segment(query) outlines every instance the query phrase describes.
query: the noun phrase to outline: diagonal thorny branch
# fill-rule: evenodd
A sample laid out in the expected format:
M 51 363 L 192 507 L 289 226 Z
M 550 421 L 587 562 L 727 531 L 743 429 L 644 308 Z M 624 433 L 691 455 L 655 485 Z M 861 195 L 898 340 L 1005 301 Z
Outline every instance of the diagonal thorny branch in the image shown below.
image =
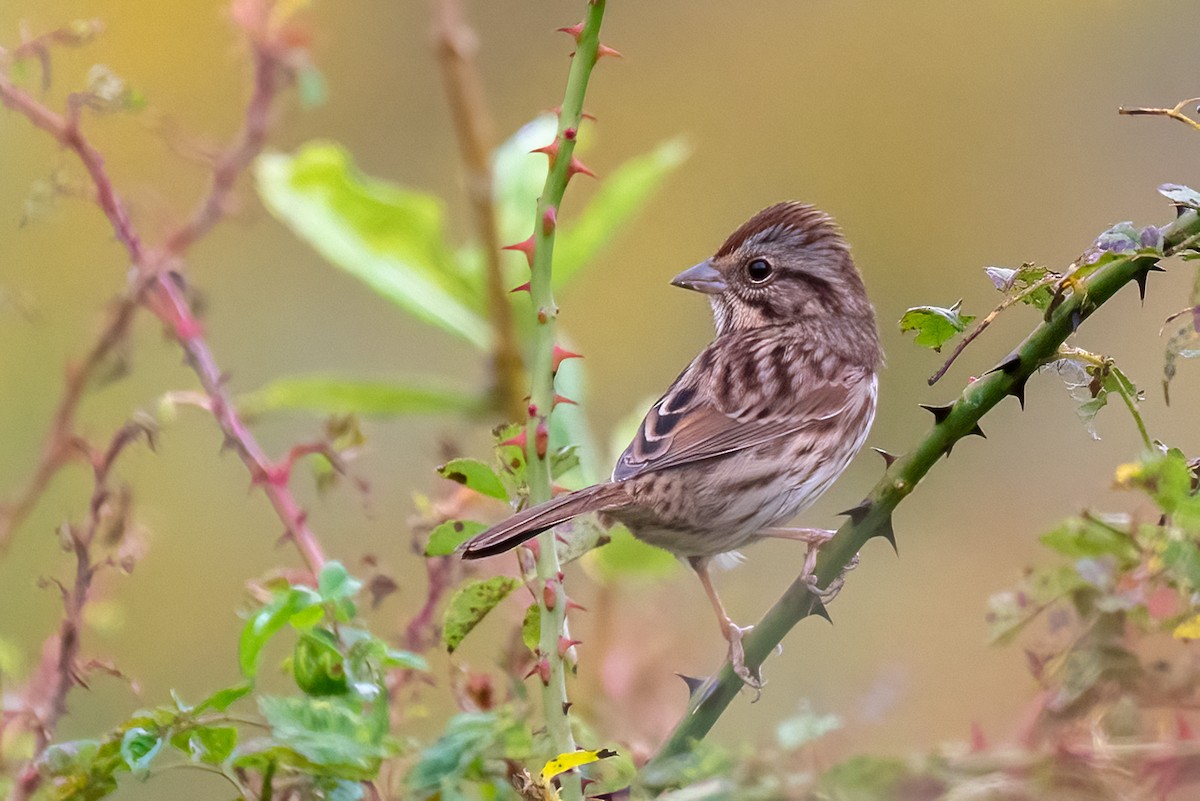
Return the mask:
M 1135 282 L 1143 289 L 1148 272 L 1160 269 L 1158 255 L 1132 254 L 1110 260 L 1083 277 L 1068 275 L 1060 286 L 1061 302 L 1051 308 L 1044 321 L 993 370 L 968 385 L 957 399 L 948 405 L 926 407 L 935 417 L 935 425 L 909 452 L 896 458 L 885 454 L 889 468 L 864 501 L 847 513 L 849 518 L 829 543 L 822 547 L 815 571 L 818 587 L 827 588 L 840 577 L 869 539 L 881 536 L 894 544 L 892 513 L 943 455 L 948 455 L 955 444 L 966 436 L 983 434 L 978 421 L 1010 394 L 1024 404 L 1024 387 L 1029 377 L 1057 355 L 1058 349 L 1080 324 L 1128 283 Z M 694 688 L 685 714 L 647 767 L 646 779 L 653 782 L 656 770 L 687 751 L 693 743 L 706 735 L 743 685 L 728 663 L 721 670 Z M 804 579 L 795 580 L 745 640 L 746 665 L 755 670 L 799 621 L 813 614 L 824 614 L 824 608 Z M 1200 237 L 1200 217 L 1194 209 L 1181 209 L 1176 220 L 1162 229 L 1165 256 L 1193 247 Z

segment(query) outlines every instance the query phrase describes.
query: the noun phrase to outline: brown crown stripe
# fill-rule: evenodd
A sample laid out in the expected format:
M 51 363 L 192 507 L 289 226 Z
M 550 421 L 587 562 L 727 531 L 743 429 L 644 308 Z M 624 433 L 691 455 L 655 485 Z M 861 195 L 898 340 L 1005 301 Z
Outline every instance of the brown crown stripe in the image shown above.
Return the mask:
M 807 237 L 806 245 L 825 239 L 832 239 L 844 247 L 844 242 L 841 232 L 830 216 L 813 206 L 797 201 L 788 201 L 779 203 L 762 210 L 734 231 L 714 254 L 714 258 L 718 258 L 734 251 L 752 237 L 774 227 L 784 227 L 805 232 Z

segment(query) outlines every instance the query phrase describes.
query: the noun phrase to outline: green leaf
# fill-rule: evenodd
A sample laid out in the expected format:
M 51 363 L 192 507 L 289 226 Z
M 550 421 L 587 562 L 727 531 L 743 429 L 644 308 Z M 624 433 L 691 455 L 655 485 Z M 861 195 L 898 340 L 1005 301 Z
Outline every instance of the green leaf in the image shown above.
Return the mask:
M 453 652 L 480 621 L 498 604 L 520 584 L 517 579 L 505 576 L 496 576 L 488 579 L 473 581 L 461 586 L 451 598 L 443 619 L 443 641 L 448 651 Z
M 669 552 L 638 540 L 623 525 L 615 525 L 609 529 L 610 543 L 593 551 L 585 563 L 591 572 L 600 580 L 607 581 L 624 578 L 655 580 L 672 574 L 679 569 L 679 560 Z
M 1163 562 L 1181 581 L 1186 583 L 1193 591 L 1200 590 L 1200 550 L 1194 542 L 1176 540 L 1168 543 L 1162 555 Z
M 842 720 L 836 715 L 821 715 L 814 712 L 809 701 L 804 700 L 798 714 L 779 723 L 776 729 L 776 738 L 781 748 L 788 750 L 795 750 L 843 727 Z
M 442 477 L 463 485 L 472 490 L 481 494 L 501 500 L 507 500 L 508 495 L 499 477 L 493 469 L 479 460 L 464 458 L 453 459 L 439 467 L 437 471 Z
M 281 378 L 237 399 L 238 409 L 248 416 L 277 411 L 304 411 L 322 414 L 356 414 L 364 416 L 385 417 L 419 414 L 479 414 L 487 408 L 487 400 L 464 390 L 427 383 L 404 383 L 358 380 L 316 375 Z
M 524 645 L 532 652 L 536 654 L 539 648 L 540 640 L 540 605 L 534 602 L 527 609 L 522 624 L 521 632 Z
M 443 235 L 443 206 L 438 198 L 367 177 L 356 169 L 349 154 L 337 144 L 317 142 L 305 145 L 295 156 L 267 152 L 258 158 L 255 171 L 259 193 L 267 209 L 336 266 L 354 276 L 416 318 L 454 334 L 484 350 L 491 344 L 488 324 L 479 312 L 478 290 L 456 273 L 453 257 Z
M 318 578 L 318 592 L 325 601 L 338 600 L 352 597 L 362 588 L 362 582 L 350 575 L 344 566 L 338 561 L 334 560 L 325 563 Z
M 171 737 L 171 742 L 174 747 L 186 754 L 194 761 L 210 764 L 221 764 L 230 756 L 238 741 L 238 729 L 230 726 L 201 726 L 194 729 L 177 732 Z
M 441 791 L 443 799 L 460 798 L 456 785 L 472 771 L 472 767 L 487 755 L 509 759 L 526 759 L 533 748 L 527 726 L 510 715 L 488 712 L 484 713 L 462 713 L 450 718 L 443 735 L 434 743 L 424 750 L 405 778 L 405 785 L 416 798 L 426 798 Z
M 1072 559 L 1112 556 L 1127 565 L 1135 565 L 1139 558 L 1138 546 L 1129 535 L 1103 521 L 1092 518 L 1075 517 L 1067 520 L 1041 538 L 1041 542 L 1048 547 Z
M 239 645 L 239 662 L 243 675 L 249 679 L 253 679 L 257 673 L 260 655 L 265 644 L 289 622 L 291 618 L 321 603 L 321 597 L 310 589 L 302 587 L 290 587 L 287 591 L 279 593 L 264 607 L 248 621 L 242 632 Z
M 976 317 L 960 313 L 961 300 L 947 308 L 928 306 L 919 306 L 908 309 L 900 320 L 900 332 L 916 331 L 915 344 L 939 351 L 945 343 L 964 330 Z
M 209 709 L 220 712 L 224 712 L 234 703 L 252 692 L 252 685 L 244 683 L 217 691 L 200 703 L 193 711 L 197 713 Z
M 991 266 L 983 268 L 995 287 L 1009 298 L 1020 298 L 1020 302 L 1044 311 L 1049 305 L 1053 297 L 1052 281 L 1035 289 L 1031 289 L 1049 276 L 1056 275 L 1043 266 L 1027 263 L 1016 269 Z
M 270 726 L 275 740 L 299 754 L 311 763 L 321 766 L 338 778 L 361 779 L 373 777 L 382 758 L 389 756 L 394 749 L 388 740 L 360 710 L 339 698 L 283 697 L 265 696 L 259 699 L 260 710 Z
M 680 166 L 689 155 L 690 149 L 682 139 L 676 138 L 662 143 L 651 152 L 629 159 L 604 179 L 588 204 L 578 216 L 558 234 L 554 248 L 553 282 L 555 289 L 561 288 L 591 262 L 620 229 L 642 210 L 668 175 Z
M 142 727 L 134 727 L 125 731 L 121 740 L 120 750 L 121 756 L 133 774 L 139 778 L 146 778 L 149 774 L 149 765 L 161 750 L 164 744 L 163 739 L 159 733 Z
M 432 530 L 425 551 L 425 556 L 446 556 L 454 553 L 457 548 L 465 542 L 488 528 L 485 524 L 473 521 L 450 520 L 442 523 Z

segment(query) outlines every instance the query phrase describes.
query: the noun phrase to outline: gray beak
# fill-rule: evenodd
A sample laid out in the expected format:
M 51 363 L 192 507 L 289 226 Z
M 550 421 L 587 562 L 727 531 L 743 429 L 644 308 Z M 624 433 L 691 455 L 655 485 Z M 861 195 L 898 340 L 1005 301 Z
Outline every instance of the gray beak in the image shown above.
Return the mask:
M 723 293 L 727 287 L 721 273 L 713 267 L 710 260 L 706 260 L 677 275 L 670 283 L 675 286 L 693 290 L 706 294 L 714 295 Z

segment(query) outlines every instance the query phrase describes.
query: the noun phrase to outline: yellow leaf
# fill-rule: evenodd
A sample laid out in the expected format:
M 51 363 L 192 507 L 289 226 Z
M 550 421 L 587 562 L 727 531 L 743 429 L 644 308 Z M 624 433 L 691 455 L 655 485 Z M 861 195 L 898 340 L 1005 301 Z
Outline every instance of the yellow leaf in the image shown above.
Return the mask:
M 1128 488 L 1134 486 L 1137 480 L 1141 478 L 1142 474 L 1142 465 L 1138 463 L 1128 463 L 1119 465 L 1115 473 L 1115 486 L 1119 488 Z
M 616 756 L 617 752 L 607 749 L 601 749 L 592 751 L 582 750 L 561 754 L 547 762 L 540 773 L 541 783 L 548 786 L 551 779 L 558 775 L 574 768 L 604 759 Z
M 1172 633 L 1174 638 L 1187 640 L 1194 639 L 1200 639 L 1200 613 L 1176 626 Z

